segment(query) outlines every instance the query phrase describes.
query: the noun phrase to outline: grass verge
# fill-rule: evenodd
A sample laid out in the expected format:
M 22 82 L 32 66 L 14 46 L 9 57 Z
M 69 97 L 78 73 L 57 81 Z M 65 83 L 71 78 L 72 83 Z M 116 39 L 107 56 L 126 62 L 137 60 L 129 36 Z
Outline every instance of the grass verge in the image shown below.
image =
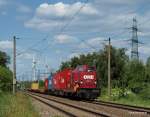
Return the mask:
M 110 100 L 107 94 L 107 91 L 105 91 L 107 90 L 103 91 L 101 96 L 97 98 L 100 100 L 113 102 L 123 104 L 131 105 L 135 106 L 146 107 L 150 108 L 150 100 L 149 99 L 145 99 L 141 98 L 141 96 L 134 93 L 129 93 L 127 96 L 123 97 L 115 96 L 111 96 L 111 98 Z
M 38 113 L 36 112 L 35 111 L 31 103 L 31 101 L 29 97 L 24 95 L 25 94 L 20 93 L 16 93 L 16 95 L 13 95 L 9 93 L 0 93 L 0 117 L 39 117 Z

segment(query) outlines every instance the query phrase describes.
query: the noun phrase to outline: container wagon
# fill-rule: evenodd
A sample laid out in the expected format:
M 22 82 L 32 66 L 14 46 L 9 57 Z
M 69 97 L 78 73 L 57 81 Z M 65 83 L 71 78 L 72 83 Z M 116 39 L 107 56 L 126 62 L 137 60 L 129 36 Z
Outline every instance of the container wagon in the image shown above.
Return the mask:
M 51 73 L 48 77 L 49 78 L 46 78 L 44 83 L 45 89 L 46 94 L 47 93 L 51 93 L 52 91 L 52 75 Z
M 39 90 L 39 83 L 37 82 L 38 83 L 34 82 L 31 84 L 31 91 L 33 91 L 38 92 Z

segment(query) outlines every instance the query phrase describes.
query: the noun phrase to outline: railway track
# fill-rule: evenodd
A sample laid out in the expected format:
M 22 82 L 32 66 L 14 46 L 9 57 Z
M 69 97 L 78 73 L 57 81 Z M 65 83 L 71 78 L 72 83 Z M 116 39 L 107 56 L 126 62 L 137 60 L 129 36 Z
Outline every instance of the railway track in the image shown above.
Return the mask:
M 111 102 L 101 101 L 94 101 L 96 100 L 92 101 L 89 101 L 83 100 L 83 102 L 90 103 L 94 104 L 107 106 L 117 108 L 119 108 L 131 111 L 142 112 L 147 114 L 150 115 L 150 108 L 142 107 L 128 105 L 115 103 Z
M 44 94 L 43 96 L 38 94 L 33 93 L 29 93 L 30 92 L 26 93 L 26 94 L 39 101 L 59 111 L 60 111 L 66 115 L 70 117 L 78 117 L 83 116 L 88 117 L 86 116 L 93 117 L 110 117 L 112 116 L 106 113 L 99 112 L 89 109 L 87 109 L 87 108 L 75 105 L 60 101 L 61 100 L 58 100 L 50 98 L 44 97 Z M 50 103 L 49 101 L 52 101 L 58 104 L 60 104 L 64 106 L 66 106 L 73 110 L 73 112 L 70 112 L 70 110 L 67 110 L 61 107 L 63 106 L 60 106 L 60 107 L 56 105 Z
M 45 94 L 32 93 L 32 95 L 35 95 L 45 99 L 50 100 L 57 103 L 61 103 L 63 105 L 69 106 L 71 108 L 77 109 L 84 112 L 88 113 L 93 116 L 112 117 L 150 117 L 150 110 L 149 108 L 145 108 L 132 106 L 125 105 L 108 102 L 100 101 L 89 101 L 83 100 L 79 101 L 75 100 L 71 100 L 64 98 L 54 96 L 44 95 Z M 76 116 L 80 117 L 80 115 L 73 115 Z M 31 93 L 30 94 L 31 96 Z
M 48 106 L 49 106 L 65 114 L 66 115 L 70 116 L 71 117 L 77 117 L 75 116 L 69 112 L 63 110 L 47 102 L 42 100 L 43 99 L 39 99 L 39 98 L 34 96 L 30 94 L 26 94 L 33 98 L 47 105 Z

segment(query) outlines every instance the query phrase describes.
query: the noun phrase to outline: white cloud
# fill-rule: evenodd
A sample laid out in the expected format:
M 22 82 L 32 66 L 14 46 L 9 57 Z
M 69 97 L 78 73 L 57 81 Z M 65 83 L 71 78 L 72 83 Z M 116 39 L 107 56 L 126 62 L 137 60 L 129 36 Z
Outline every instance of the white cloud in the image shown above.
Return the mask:
M 131 56 L 131 48 L 129 48 L 128 50 L 127 48 L 126 54 L 129 56 Z
M 105 38 L 101 37 L 94 37 L 96 38 L 87 39 L 89 40 L 84 40 L 84 42 L 80 43 L 78 46 L 78 48 L 92 48 L 90 47 L 95 48 L 96 48 L 100 46 L 101 43 L 104 43 Z
M 74 41 L 75 37 L 69 36 L 71 35 L 62 34 L 60 35 L 58 35 L 54 37 L 56 43 L 64 44 L 65 43 L 69 43 Z
M 128 25 L 129 27 L 132 22 L 133 15 L 134 16 L 139 16 L 138 14 L 133 12 L 133 10 L 132 10 L 126 6 L 126 7 L 119 7 L 119 8 L 112 5 L 108 5 L 108 2 L 103 1 L 101 2 L 96 3 L 94 2 L 88 3 L 81 9 L 79 13 L 73 20 L 69 26 L 69 28 L 68 32 L 72 32 L 81 30 L 87 32 L 95 31 L 104 32 L 116 32 L 121 28 L 128 23 L 130 25 Z M 71 21 L 72 17 L 84 4 L 85 3 L 78 2 L 71 4 L 67 4 L 60 2 L 59 3 L 51 4 L 44 3 L 42 4 L 36 9 L 35 14 L 32 18 L 24 23 L 25 27 L 30 28 L 37 29 L 43 31 L 55 31 L 53 32 L 59 31 L 60 27 L 62 27 L 66 24 Z M 119 0 L 117 0 L 117 4 L 118 3 L 122 2 Z M 124 4 L 127 2 L 123 2 Z M 97 1 L 99 0 L 94 0 Z
M 0 48 L 3 49 L 12 49 L 13 48 L 13 44 L 12 41 L 7 41 L 9 40 L 5 41 L 0 41 Z
M 23 5 L 19 5 L 17 8 L 18 11 L 22 13 L 30 13 L 32 11 L 30 7 Z
M 84 4 L 85 3 L 78 2 L 71 4 L 67 4 L 60 2 L 58 3 L 52 4 L 44 3 L 42 4 L 36 9 L 35 14 L 32 19 L 31 19 L 24 24 L 26 27 L 33 28 L 40 30 L 54 30 L 54 28 L 57 28 L 63 26 L 66 22 L 70 21 L 70 20 L 75 13 L 80 10 L 80 9 Z M 94 15 L 98 14 L 98 11 L 92 6 L 93 5 L 89 3 L 87 4 L 86 4 L 82 10 L 81 10 L 79 15 L 82 16 L 87 16 Z M 78 19 L 79 18 L 80 20 L 80 17 L 76 18 Z
M 111 44 L 115 47 L 122 48 L 126 48 L 130 46 L 131 44 L 130 45 L 131 41 L 132 40 L 126 39 L 114 39 L 116 40 L 111 40 Z
M 71 53 L 68 57 L 68 59 L 70 59 L 74 57 L 79 57 L 81 53 Z
M 42 18 L 44 19 L 42 19 L 35 17 L 34 18 L 30 20 L 27 22 L 26 21 L 24 25 L 26 26 L 24 27 L 27 27 L 39 30 L 44 31 L 48 31 L 53 30 L 57 28 L 58 30 L 58 27 L 63 25 L 63 22 L 59 22 L 54 20 L 48 19 L 50 20 L 46 19 Z
M 120 5 L 130 5 L 135 3 L 141 0 L 136 0 L 136 2 L 133 0 L 113 0 L 115 1 L 109 0 L 94 0 L 95 4 L 106 3 L 104 4 L 109 4 L 113 5 L 111 4 L 115 5 L 113 4 Z
M 144 39 L 144 38 L 149 36 L 150 34 L 150 26 L 149 28 L 150 22 L 150 15 L 149 11 L 148 6 L 146 6 L 142 7 L 145 8 L 139 12 L 139 8 L 141 7 L 141 3 L 147 5 L 148 1 L 144 1 L 138 0 L 137 1 L 131 0 L 124 0 L 126 1 L 120 0 L 111 1 L 109 0 L 94 0 L 85 5 L 85 6 L 75 18 L 71 22 L 67 28 L 64 32 L 64 33 L 68 35 L 72 35 L 76 32 L 77 32 L 84 35 L 80 35 L 77 33 L 76 38 L 84 38 L 84 40 L 86 40 L 87 45 L 83 42 L 78 45 L 80 49 L 89 48 L 88 44 L 93 46 L 95 47 L 99 47 L 101 42 L 100 41 L 101 39 L 105 39 L 110 36 L 114 39 L 130 39 L 132 35 L 131 34 L 129 29 L 126 29 L 132 26 L 132 17 L 136 17 L 139 24 L 144 23 L 139 27 L 141 30 L 141 26 L 143 31 L 138 33 L 139 39 Z M 80 7 L 85 3 L 78 2 L 71 4 L 67 4 L 60 2 L 59 3 L 51 4 L 44 3 L 37 7 L 37 8 L 33 17 L 25 23 L 26 27 L 40 30 L 45 31 L 49 31 L 59 32 L 60 28 L 61 27 L 62 27 L 70 21 L 73 14 L 80 9 Z M 130 44 L 126 41 L 112 41 L 112 44 L 116 47 L 125 47 L 129 48 Z M 70 42 L 71 38 L 70 40 L 68 37 L 60 36 L 61 37 L 57 36 L 54 37 L 58 39 L 54 39 L 59 43 L 66 43 Z M 90 39 L 88 36 L 95 36 L 95 34 L 98 36 L 98 35 L 102 35 L 102 37 L 98 37 L 94 38 Z M 120 33 L 122 31 L 125 33 Z M 98 32 L 96 33 L 92 33 L 94 32 Z
M 56 50 L 56 52 L 55 50 L 56 54 L 60 54 L 61 52 L 61 50 Z
M 150 32 L 144 31 L 146 32 L 138 32 L 138 35 L 141 36 L 150 36 Z
M 146 55 L 150 55 L 150 48 L 145 46 L 146 47 L 142 46 L 140 47 L 139 48 L 139 52 Z
M 20 55 L 19 54 L 18 58 L 25 59 L 33 59 L 34 54 L 30 53 L 24 53 Z
M 95 37 L 97 38 L 93 38 L 89 40 L 88 39 L 88 43 L 94 45 L 92 46 L 96 45 L 99 45 L 100 42 L 104 42 L 106 39 L 102 37 Z
M 36 15 L 39 16 L 49 17 L 54 16 L 56 17 L 69 16 L 69 17 L 76 13 L 84 4 L 85 3 L 77 2 L 73 4 L 65 4 L 61 2 L 58 3 L 54 4 L 52 4 L 44 3 L 39 6 L 36 10 Z M 83 14 L 90 15 L 97 14 L 97 10 L 93 8 L 91 4 L 87 4 L 80 13 Z

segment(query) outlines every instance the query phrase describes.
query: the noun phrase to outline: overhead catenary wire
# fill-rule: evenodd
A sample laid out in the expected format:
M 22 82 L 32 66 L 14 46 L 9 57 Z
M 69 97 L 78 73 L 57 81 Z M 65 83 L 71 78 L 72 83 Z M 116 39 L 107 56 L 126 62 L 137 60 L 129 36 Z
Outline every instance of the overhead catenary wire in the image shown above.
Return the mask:
M 75 12 L 76 13 L 72 15 L 70 20 L 65 24 L 64 25 L 57 34 L 58 35 L 62 34 L 67 27 L 71 24 L 75 17 L 76 16 L 80 13 L 81 10 L 85 7 L 89 0 L 85 0 L 87 1 Z M 44 49 L 40 50 L 41 52 L 46 50 L 49 46 L 49 43 Z M 63 17 L 64 19 L 65 15 L 65 13 Z
M 64 33 L 64 31 L 71 23 L 74 19 L 76 15 L 78 15 L 82 9 L 87 5 L 85 4 L 89 1 L 87 0 L 79 9 L 71 18 L 71 20 L 66 23 L 61 29 L 58 33 L 58 34 L 62 34 L 63 31 Z M 91 45 L 92 44 L 87 44 L 88 43 L 84 40 L 82 40 L 80 41 L 85 42 L 90 48 L 94 49 L 96 48 Z M 45 47 L 43 48 L 45 49 L 40 50 L 41 52 L 46 50 L 49 46 L 49 45 Z M 120 35 L 121 34 L 118 34 L 111 37 L 112 38 L 113 38 Z M 32 49 L 30 47 L 26 50 L 29 51 L 27 50 Z M 124 31 L 123 31 L 122 34 L 126 32 Z M 19 54 L 21 54 L 20 52 Z M 113 40 L 112 39 L 112 41 L 113 41 Z M 36 44 L 35 43 L 35 45 L 36 45 Z M 26 51 L 25 50 L 25 52 L 26 52 Z
M 63 32 L 64 32 L 64 31 L 72 22 L 75 18 L 75 16 L 77 16 L 86 5 L 87 4 L 89 0 L 85 0 L 87 1 L 74 13 L 76 14 L 73 14 L 69 22 L 64 25 L 61 29 L 60 32 L 57 33 L 60 34 Z
M 48 35 L 44 38 L 43 38 L 31 46 L 29 47 L 25 50 L 21 52 L 16 55 L 17 56 L 21 55 L 25 53 L 29 50 L 33 48 L 35 46 L 36 46 L 42 42 L 46 40 L 47 40 L 48 36 Z
M 58 33 L 58 34 L 62 34 L 62 33 L 71 23 L 74 19 L 76 15 L 78 15 L 83 8 L 85 7 L 88 2 L 88 0 L 79 8 L 79 9 L 71 18 L 71 20 L 64 25 Z M 90 47 L 95 50 L 95 46 L 94 48 L 91 44 L 89 44 L 84 40 L 80 40 L 85 43 Z M 40 50 L 41 52 L 46 50 L 49 46 L 49 43 L 48 46 L 47 45 L 44 49 Z M 29 50 L 30 49 L 32 48 L 30 46 L 28 49 L 27 48 L 25 52 Z M 114 36 L 112 37 L 114 37 L 118 36 L 116 35 Z M 121 32 L 123 33 L 126 31 Z M 21 54 L 20 52 L 19 55 Z M 119 34 L 118 33 L 118 35 L 119 35 Z M 36 45 L 36 44 L 35 43 L 35 45 Z
M 79 14 L 79 13 L 85 6 L 88 1 L 89 0 L 86 0 L 86 1 L 79 9 L 71 18 L 71 20 L 64 25 L 58 33 L 59 34 L 61 34 L 71 23 L 75 17 L 75 16 Z M 16 56 L 20 56 L 20 55 L 25 53 L 29 50 L 33 48 L 35 46 L 39 44 L 41 43 L 39 42 L 42 42 L 46 40 L 48 40 L 46 39 L 50 36 L 48 34 L 46 37 L 40 40 L 36 43 L 29 47 L 24 51 L 17 54 Z M 44 50 L 45 50 L 50 46 L 48 46 L 43 49 Z M 65 17 L 64 15 L 63 17 Z M 42 52 L 42 51 L 41 50 L 41 52 Z

